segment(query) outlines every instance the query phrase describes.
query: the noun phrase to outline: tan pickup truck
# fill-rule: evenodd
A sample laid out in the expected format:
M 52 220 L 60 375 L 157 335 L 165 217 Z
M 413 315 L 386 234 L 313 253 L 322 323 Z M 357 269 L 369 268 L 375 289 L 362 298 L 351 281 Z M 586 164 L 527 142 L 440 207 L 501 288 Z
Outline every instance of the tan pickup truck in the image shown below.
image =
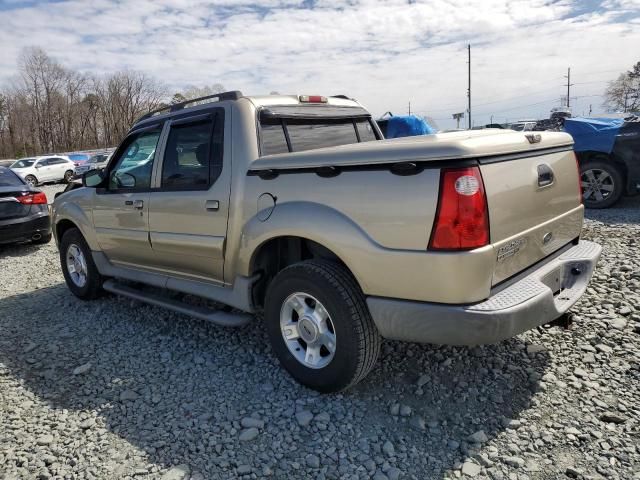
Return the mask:
M 319 391 L 340 391 L 364 378 L 376 362 L 382 338 L 429 343 L 473 345 L 498 342 L 562 316 L 584 292 L 601 251 L 600 246 L 580 239 L 583 215 L 577 165 L 570 136 L 562 133 L 529 133 L 495 130 L 467 131 L 385 141 L 368 111 L 348 97 L 292 96 L 248 97 L 234 91 L 146 114 L 134 125 L 104 170 L 84 173 L 83 186 L 60 195 L 53 204 L 54 231 L 65 279 L 73 294 L 89 300 L 106 290 L 227 326 L 245 325 L 260 311 L 274 351 L 284 367 L 300 382 Z

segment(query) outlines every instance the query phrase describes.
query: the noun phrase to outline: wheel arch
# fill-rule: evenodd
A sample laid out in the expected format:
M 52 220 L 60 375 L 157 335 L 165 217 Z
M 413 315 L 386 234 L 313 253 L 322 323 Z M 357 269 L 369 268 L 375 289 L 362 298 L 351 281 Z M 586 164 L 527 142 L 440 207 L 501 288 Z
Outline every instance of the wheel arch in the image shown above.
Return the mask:
M 83 209 L 78 205 L 69 201 L 60 202 L 58 199 L 54 204 L 52 223 L 53 223 L 56 240 L 59 244 L 63 234 L 70 228 L 76 228 L 80 231 L 91 250 L 96 251 L 100 249 L 92 222 Z
M 259 307 L 263 307 L 267 288 L 275 276 L 286 267 L 305 260 L 320 259 L 331 261 L 343 267 L 355 278 L 354 274 L 346 263 L 338 254 L 315 240 L 301 236 L 289 235 L 279 235 L 268 239 L 259 245 L 253 252 L 249 265 L 251 275 L 260 274 L 260 278 L 253 286 L 252 296 L 253 304 Z
M 55 226 L 55 235 L 59 243 L 66 231 L 75 228 L 80 230 L 74 222 L 70 220 L 65 218 L 57 222 Z
M 584 151 L 576 153 L 580 166 L 587 164 L 590 162 L 597 161 L 611 162 L 614 168 L 617 168 L 624 177 L 626 179 L 628 172 L 626 163 L 615 155 L 610 153 L 595 151 Z

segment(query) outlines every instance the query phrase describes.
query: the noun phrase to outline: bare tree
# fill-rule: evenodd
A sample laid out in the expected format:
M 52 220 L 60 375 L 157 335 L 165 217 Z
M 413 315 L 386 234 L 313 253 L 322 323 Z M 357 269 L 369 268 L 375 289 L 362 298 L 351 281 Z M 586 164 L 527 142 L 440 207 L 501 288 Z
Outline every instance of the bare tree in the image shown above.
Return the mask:
M 141 72 L 123 71 L 106 77 L 94 79 L 94 90 L 98 100 L 98 107 L 101 119 L 102 134 L 106 143 L 111 145 L 117 143 L 127 132 L 131 126 L 139 116 L 148 111 L 157 108 L 166 96 L 166 88 L 148 76 Z
M 637 62 L 634 66 L 631 71 L 620 74 L 616 80 L 610 82 L 605 92 L 605 105 L 610 111 L 633 112 L 640 110 L 640 62 Z
M 159 106 L 166 95 L 166 87 L 142 72 L 124 71 L 101 77 L 82 74 L 64 67 L 40 48 L 32 47 L 23 50 L 18 60 L 18 74 L 0 93 L 0 157 L 10 157 L 111 146 L 116 145 L 123 137 L 137 118 L 144 113 Z

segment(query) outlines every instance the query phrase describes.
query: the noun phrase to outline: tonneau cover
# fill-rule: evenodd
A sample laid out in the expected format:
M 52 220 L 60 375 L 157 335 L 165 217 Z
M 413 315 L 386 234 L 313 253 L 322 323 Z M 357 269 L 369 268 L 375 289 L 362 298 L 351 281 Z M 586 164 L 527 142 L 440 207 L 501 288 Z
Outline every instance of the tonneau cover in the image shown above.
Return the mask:
M 312 168 L 323 166 L 343 166 L 384 164 L 402 162 L 418 162 L 457 159 L 468 159 L 522 153 L 539 150 L 547 150 L 560 147 L 571 147 L 573 142 L 569 134 L 558 132 L 537 132 L 527 133 L 496 129 L 485 129 L 457 132 L 451 132 L 424 136 L 408 137 L 359 143 L 298 152 L 285 153 L 260 157 L 251 163 L 250 169 L 254 171 L 275 169 Z M 526 137 L 534 135 L 534 144 Z

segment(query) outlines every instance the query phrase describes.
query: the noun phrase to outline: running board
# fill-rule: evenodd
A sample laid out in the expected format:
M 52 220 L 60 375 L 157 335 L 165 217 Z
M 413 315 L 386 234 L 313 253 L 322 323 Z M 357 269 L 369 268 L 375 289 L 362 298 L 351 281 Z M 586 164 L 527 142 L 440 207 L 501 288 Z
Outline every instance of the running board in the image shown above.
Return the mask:
M 119 283 L 110 278 L 103 283 L 104 290 L 150 304 L 162 307 L 179 313 L 197 318 L 227 327 L 237 327 L 242 326 L 248 323 L 253 319 L 252 315 L 244 313 L 232 313 L 214 310 L 208 308 L 193 305 L 152 293 L 140 290 L 130 286 Z

